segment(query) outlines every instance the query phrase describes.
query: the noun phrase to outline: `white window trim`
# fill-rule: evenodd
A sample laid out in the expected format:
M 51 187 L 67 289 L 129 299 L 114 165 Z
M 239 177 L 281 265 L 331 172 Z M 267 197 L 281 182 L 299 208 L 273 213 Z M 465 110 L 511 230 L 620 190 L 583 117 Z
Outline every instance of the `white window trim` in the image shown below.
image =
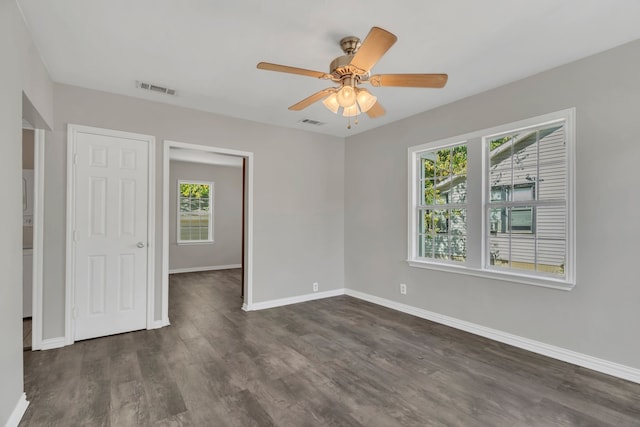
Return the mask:
M 485 278 L 563 290 L 572 290 L 576 284 L 575 261 L 575 145 L 575 107 L 555 112 L 454 137 L 415 146 L 408 148 L 408 223 L 407 230 L 408 262 L 409 266 L 468 275 Z M 533 275 L 518 271 L 502 271 L 487 268 L 486 230 L 488 222 L 486 211 L 486 201 L 488 178 L 486 173 L 488 160 L 485 151 L 485 140 L 492 136 L 525 128 L 549 124 L 566 120 L 567 164 L 567 228 L 565 278 L 547 277 L 540 274 Z M 415 256 L 417 248 L 417 206 L 418 182 L 416 165 L 419 154 L 424 151 L 449 147 L 466 143 L 469 157 L 475 159 L 467 164 L 467 259 L 465 263 L 459 263 L 420 259 Z M 481 156 L 481 168 L 476 167 L 479 163 L 476 156 Z
M 215 205 L 214 201 L 215 191 L 215 183 L 213 182 L 194 180 L 182 179 L 184 180 L 178 180 L 177 188 L 176 219 L 176 240 L 178 245 L 193 245 L 210 244 L 215 243 L 214 236 L 214 213 Z M 209 219 L 208 240 L 182 240 L 180 237 L 180 194 L 181 196 L 180 188 L 181 184 L 187 184 L 208 185 L 210 189 L 209 192 L 209 204 L 210 208 L 209 213 Z

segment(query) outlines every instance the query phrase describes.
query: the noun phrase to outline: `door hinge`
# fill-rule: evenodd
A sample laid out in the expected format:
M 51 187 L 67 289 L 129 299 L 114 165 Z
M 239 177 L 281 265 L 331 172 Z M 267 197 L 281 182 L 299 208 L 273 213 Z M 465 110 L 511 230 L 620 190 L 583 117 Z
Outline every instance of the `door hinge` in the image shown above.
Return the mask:
M 77 153 L 76 155 L 75 153 L 73 159 L 73 164 L 76 165 L 77 165 L 78 157 Z
M 72 314 L 74 319 L 78 317 L 78 310 L 75 306 L 72 310 Z
M 74 242 L 77 242 L 78 240 L 78 234 L 76 230 L 74 230 L 73 233 L 73 238 Z

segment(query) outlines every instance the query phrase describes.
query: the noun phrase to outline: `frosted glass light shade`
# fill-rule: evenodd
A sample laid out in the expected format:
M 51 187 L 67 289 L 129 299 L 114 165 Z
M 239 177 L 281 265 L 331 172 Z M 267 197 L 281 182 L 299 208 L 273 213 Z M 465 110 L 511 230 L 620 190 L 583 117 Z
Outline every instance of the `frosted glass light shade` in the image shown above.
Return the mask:
M 353 106 L 356 102 L 356 93 L 354 88 L 349 85 L 344 86 L 337 92 L 336 97 L 338 103 L 341 107 L 345 108 Z
M 357 104 L 354 103 L 352 106 L 344 108 L 343 112 L 343 116 L 346 117 L 351 117 L 356 116 L 359 112 Z
M 377 97 L 372 95 L 368 90 L 364 89 L 359 89 L 357 95 L 357 101 L 361 111 L 365 112 L 374 106 L 377 101 Z
M 333 112 L 334 114 L 338 112 L 340 106 L 337 100 L 337 97 L 335 93 L 334 93 L 324 99 L 323 102 L 326 108 Z

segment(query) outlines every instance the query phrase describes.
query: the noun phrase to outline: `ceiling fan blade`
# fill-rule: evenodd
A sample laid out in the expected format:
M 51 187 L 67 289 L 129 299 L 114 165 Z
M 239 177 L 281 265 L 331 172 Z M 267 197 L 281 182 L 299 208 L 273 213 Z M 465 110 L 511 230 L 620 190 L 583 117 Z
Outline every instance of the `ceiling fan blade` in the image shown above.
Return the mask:
M 301 75 L 323 79 L 331 79 L 331 75 L 327 73 L 317 71 L 282 65 L 263 62 L 257 64 L 258 69 L 274 71 L 294 74 Z
M 371 118 L 376 118 L 384 115 L 386 112 L 379 102 L 377 102 L 365 113 Z
M 397 40 L 397 37 L 393 34 L 385 30 L 378 27 L 372 27 L 369 33 L 364 40 L 349 64 L 357 68 L 368 72 L 390 48 Z
M 299 111 L 324 98 L 334 92 L 335 92 L 335 88 L 327 88 L 315 93 L 312 95 L 293 105 L 288 108 L 290 110 Z
M 448 74 L 382 74 L 380 75 L 374 75 L 369 78 L 370 85 L 378 87 L 382 86 L 393 87 L 410 87 L 433 88 L 440 88 L 444 87 L 448 79 Z

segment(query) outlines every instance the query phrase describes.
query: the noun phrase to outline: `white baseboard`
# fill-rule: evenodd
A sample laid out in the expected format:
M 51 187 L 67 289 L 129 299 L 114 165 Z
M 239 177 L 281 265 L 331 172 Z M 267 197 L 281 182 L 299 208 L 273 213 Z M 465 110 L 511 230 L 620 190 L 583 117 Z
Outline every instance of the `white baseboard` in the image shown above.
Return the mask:
M 15 407 L 5 425 L 5 427 L 17 427 L 19 424 L 29 404 L 26 398 L 26 394 L 22 393 Z
M 218 270 L 233 269 L 241 268 L 243 264 L 234 264 L 230 265 L 208 266 L 203 267 L 199 267 L 179 268 L 169 270 L 169 274 L 187 273 L 192 272 L 198 272 Z
M 67 343 L 65 337 L 56 337 L 58 338 L 44 339 L 42 340 L 40 344 L 40 350 L 46 350 L 58 348 L 63 347 L 68 344 Z
M 345 289 L 344 294 L 363 300 L 422 318 L 455 328 L 546 356 L 637 383 L 640 383 L 640 369 L 630 367 L 573 351 L 522 337 L 436 313 L 350 289 Z
M 321 292 L 316 292 L 293 297 L 285 298 L 254 303 L 249 305 L 245 304 L 243 305 L 242 309 L 246 311 L 251 311 L 260 310 L 283 306 L 320 299 L 344 295 L 345 291 L 343 288 Z
M 146 330 L 157 329 L 171 325 L 170 324 L 169 319 L 161 319 L 159 320 L 154 320 L 154 322 L 146 328 L 148 329 Z

